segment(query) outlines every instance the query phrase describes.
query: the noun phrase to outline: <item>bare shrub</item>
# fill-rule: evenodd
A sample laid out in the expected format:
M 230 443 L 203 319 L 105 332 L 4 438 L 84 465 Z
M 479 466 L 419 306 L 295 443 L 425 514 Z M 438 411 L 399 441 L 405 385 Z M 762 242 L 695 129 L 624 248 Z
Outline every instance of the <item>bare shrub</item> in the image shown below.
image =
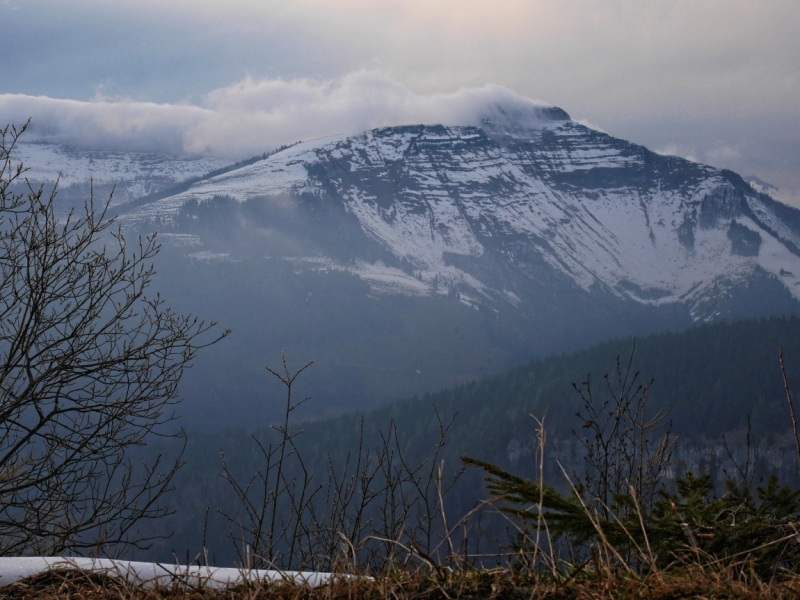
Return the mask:
M 609 518 L 609 509 L 615 502 L 615 497 L 628 496 L 632 487 L 638 501 L 644 508 L 649 508 L 669 466 L 676 439 L 671 434 L 671 425 L 664 410 L 651 415 L 647 414 L 648 393 L 653 380 L 640 382 L 639 373 L 632 370 L 636 347 L 635 341 L 628 360 L 625 364 L 617 356 L 614 373 L 604 375 L 604 394 L 593 387 L 589 375 L 581 387 L 572 384 L 582 402 L 581 410 L 576 414 L 584 434 L 574 431 L 574 435 L 584 447 L 586 468 L 583 474 L 575 474 L 576 480 L 582 482 L 585 491 L 591 499 L 597 501 L 598 508 L 605 518 Z
M 146 295 L 154 274 L 152 259 L 160 251 L 154 235 L 130 243 L 105 215 L 108 203 L 96 210 L 91 197 L 81 213 L 58 220 L 53 212 L 57 185 L 49 194 L 26 183 L 24 166 L 13 163 L 13 150 L 25 127 L 0 129 L 0 554 L 84 552 L 146 544 L 136 529 L 138 521 L 162 517 L 167 510 L 160 501 L 180 463 L 180 458 L 135 467 L 128 450 L 144 444 L 150 434 L 165 434 L 164 426 L 172 420 L 179 379 L 200 348 L 226 335 L 207 336 L 213 324 L 172 312 L 158 295 Z M 26 193 L 12 192 L 24 183 Z
M 438 460 L 452 422 L 443 422 L 434 408 L 439 427 L 439 439 L 432 450 L 431 457 L 419 464 L 410 464 L 403 455 L 396 426 L 392 421 L 374 448 L 365 447 L 363 420 L 358 451 L 348 455 L 338 469 L 329 455 L 327 473 L 322 480 L 315 479 L 306 464 L 296 442 L 302 430 L 291 430 L 290 414 L 309 398 L 295 402 L 292 397 L 294 381 L 311 363 L 294 372 L 290 371 L 284 356 L 281 371 L 267 369 L 286 389 L 286 402 L 283 423 L 272 427 L 275 434 L 273 445 L 253 438 L 265 466 L 245 482 L 240 482 L 222 456 L 223 476 L 235 496 L 238 510 L 231 512 L 220 511 L 228 523 L 230 537 L 236 545 L 240 563 L 249 568 L 273 567 L 321 570 L 330 570 L 337 564 L 348 564 L 350 568 L 368 567 L 382 569 L 399 561 L 406 564 L 413 559 L 432 566 L 451 559 L 457 553 L 452 534 L 459 523 L 449 529 L 444 508 L 446 496 L 459 477 L 461 470 L 445 482 L 444 465 Z

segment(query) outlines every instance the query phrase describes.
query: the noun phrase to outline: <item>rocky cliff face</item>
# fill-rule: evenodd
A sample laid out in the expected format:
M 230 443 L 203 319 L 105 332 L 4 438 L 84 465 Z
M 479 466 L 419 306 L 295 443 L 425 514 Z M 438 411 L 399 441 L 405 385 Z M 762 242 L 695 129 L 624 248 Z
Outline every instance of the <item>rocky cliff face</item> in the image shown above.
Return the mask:
M 757 191 L 737 175 L 674 157 L 664 156 L 573 122 L 561 109 L 534 109 L 527 115 L 509 115 L 498 109 L 479 125 L 453 127 L 422 125 L 387 128 L 299 144 L 251 165 L 194 184 L 185 192 L 133 209 L 123 216 L 128 223 L 175 222 L 187 201 L 202 203 L 225 197 L 304 213 L 328 209 L 358 227 L 344 227 L 313 253 L 321 268 L 355 272 L 377 292 L 408 295 L 455 294 L 465 304 L 498 303 L 532 309 L 556 284 L 562 290 L 624 300 L 652 306 L 684 305 L 697 321 L 726 315 L 737 302 L 768 312 L 772 300 L 789 307 L 800 298 L 800 213 Z M 389 259 L 374 261 L 362 249 L 372 245 L 382 247 Z M 259 226 L 270 228 L 269 218 Z

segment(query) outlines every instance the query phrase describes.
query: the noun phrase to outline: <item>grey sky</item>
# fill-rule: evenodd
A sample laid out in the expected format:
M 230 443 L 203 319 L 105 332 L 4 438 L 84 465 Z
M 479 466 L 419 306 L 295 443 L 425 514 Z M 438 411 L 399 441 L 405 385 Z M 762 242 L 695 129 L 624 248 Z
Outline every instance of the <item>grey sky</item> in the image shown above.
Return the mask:
M 21 94 L 82 101 L 106 99 L 89 105 L 38 104 L 53 129 L 78 112 L 103 114 L 83 129 L 117 133 L 90 139 L 124 140 L 126 132 L 147 131 L 144 121 L 192 129 L 184 138 L 177 129 L 160 137 L 195 141 L 187 149 L 235 155 L 290 139 L 345 131 L 363 124 L 388 124 L 397 120 L 432 117 L 467 100 L 447 94 L 495 83 L 525 97 L 552 103 L 616 136 L 772 181 L 800 200 L 800 8 L 795 0 L 582 0 L 229 0 L 225 2 L 198 0 L 0 0 L 0 37 L 3 41 L 0 91 L 0 121 L 18 118 L 27 105 Z M 218 143 L 227 126 L 232 139 Z M 80 136 L 76 125 L 61 132 Z M 242 148 L 236 153 L 236 135 L 242 135 Z M 487 98 L 485 92 L 473 94 L 475 102 Z M 123 111 L 107 104 L 127 104 Z

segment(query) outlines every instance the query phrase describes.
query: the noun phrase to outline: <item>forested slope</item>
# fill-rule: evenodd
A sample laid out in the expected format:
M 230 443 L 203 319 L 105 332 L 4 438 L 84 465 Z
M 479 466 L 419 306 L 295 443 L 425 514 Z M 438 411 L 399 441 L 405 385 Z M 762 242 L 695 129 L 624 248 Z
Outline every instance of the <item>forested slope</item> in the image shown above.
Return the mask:
M 402 454 L 406 463 L 416 465 L 433 457 L 442 424 L 452 422 L 445 445 L 437 455 L 450 475 L 460 467 L 459 456 L 467 455 L 504 466 L 524 476 L 534 476 L 532 453 L 535 423 L 528 415 L 544 416 L 548 435 L 547 460 L 555 464 L 557 445 L 570 438 L 580 424 L 574 413 L 580 409 L 580 397 L 572 387 L 590 378 L 598 400 L 606 399 L 604 374 L 614 372 L 618 355 L 626 364 L 634 345 L 634 339 L 618 339 L 582 351 L 533 361 L 501 374 L 432 394 L 399 402 L 365 413 L 291 425 L 290 429 L 301 433 L 294 440 L 308 471 L 316 484 L 325 484 L 331 464 L 340 475 L 349 454 L 351 473 L 360 449 L 374 451 L 391 432 L 391 451 Z M 651 380 L 648 411 L 667 410 L 680 444 L 701 448 L 724 435 L 736 445 L 750 418 L 753 438 L 761 443 L 791 431 L 778 358 L 778 347 L 784 348 L 790 384 L 800 383 L 800 317 L 712 323 L 678 333 L 652 335 L 636 340 L 633 367 L 642 382 Z M 176 529 L 177 535 L 154 550 L 168 557 L 171 551 L 199 550 L 205 512 L 209 507 L 208 545 L 230 560 L 226 525 L 214 510 L 217 506 L 235 514 L 236 503 L 227 484 L 221 477 L 220 450 L 224 450 L 230 472 L 242 482 L 265 465 L 251 434 L 269 443 L 277 441 L 266 422 L 245 430 L 190 434 L 185 467 L 172 500 L 179 514 L 158 524 L 159 530 Z M 473 471 L 455 489 L 451 500 L 454 514 L 466 509 L 483 493 L 481 474 Z M 303 374 L 295 384 L 295 398 L 303 397 Z M 281 386 L 265 372 L 264 387 Z M 784 462 L 787 468 L 795 464 L 791 448 Z M 582 461 L 573 459 L 570 469 L 579 468 Z
M 728 431 L 745 428 L 750 416 L 754 434 L 782 431 L 789 425 L 778 355 L 779 346 L 784 349 L 790 383 L 800 384 L 800 317 L 706 324 L 680 333 L 654 334 L 635 341 L 631 338 L 606 342 L 582 351 L 533 361 L 499 375 L 381 408 L 365 415 L 367 429 L 379 428 L 394 420 L 409 451 L 426 445 L 421 440 L 433 441 L 438 427 L 433 410 L 434 405 L 444 420 L 456 415 L 450 434 L 453 453 L 481 454 L 488 460 L 502 461 L 510 439 L 528 434 L 534 427 L 529 415 L 544 416 L 551 436 L 569 435 L 577 425 L 574 415 L 581 401 L 571 384 L 582 385 L 590 374 L 592 385 L 597 392 L 605 392 L 604 374 L 614 375 L 617 356 L 626 364 L 635 345 L 633 368 L 642 382 L 652 380 L 649 403 L 650 411 L 667 410 L 675 431 L 685 436 L 716 437 Z M 348 447 L 358 433 L 353 416 L 344 416 L 334 420 L 306 425 L 305 437 L 313 452 L 328 452 L 341 446 Z

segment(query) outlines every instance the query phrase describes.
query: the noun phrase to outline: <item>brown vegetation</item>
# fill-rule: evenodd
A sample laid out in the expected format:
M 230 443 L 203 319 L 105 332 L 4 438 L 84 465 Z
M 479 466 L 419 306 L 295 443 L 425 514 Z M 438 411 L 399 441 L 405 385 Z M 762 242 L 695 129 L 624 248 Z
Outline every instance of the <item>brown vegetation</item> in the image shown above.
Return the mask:
M 54 571 L 31 577 L 0 589 L 0 598 L 17 599 L 37 598 L 41 599 L 70 598 L 86 600 L 136 599 L 147 600 L 174 599 L 199 600 L 272 598 L 276 599 L 331 600 L 338 599 L 449 600 L 455 598 L 529 599 L 584 598 L 649 598 L 654 600 L 672 598 L 796 598 L 800 593 L 800 577 L 789 573 L 779 580 L 766 583 L 748 576 L 746 565 L 730 565 L 723 568 L 684 567 L 670 572 L 656 572 L 638 577 L 631 576 L 623 570 L 598 576 L 590 570 L 557 580 L 545 575 L 522 574 L 506 569 L 425 572 L 404 570 L 373 578 L 342 577 L 326 585 L 315 587 L 286 583 L 255 583 L 224 590 L 187 586 L 178 579 L 169 585 L 154 588 L 141 583 L 133 583 L 117 578 L 75 570 Z

